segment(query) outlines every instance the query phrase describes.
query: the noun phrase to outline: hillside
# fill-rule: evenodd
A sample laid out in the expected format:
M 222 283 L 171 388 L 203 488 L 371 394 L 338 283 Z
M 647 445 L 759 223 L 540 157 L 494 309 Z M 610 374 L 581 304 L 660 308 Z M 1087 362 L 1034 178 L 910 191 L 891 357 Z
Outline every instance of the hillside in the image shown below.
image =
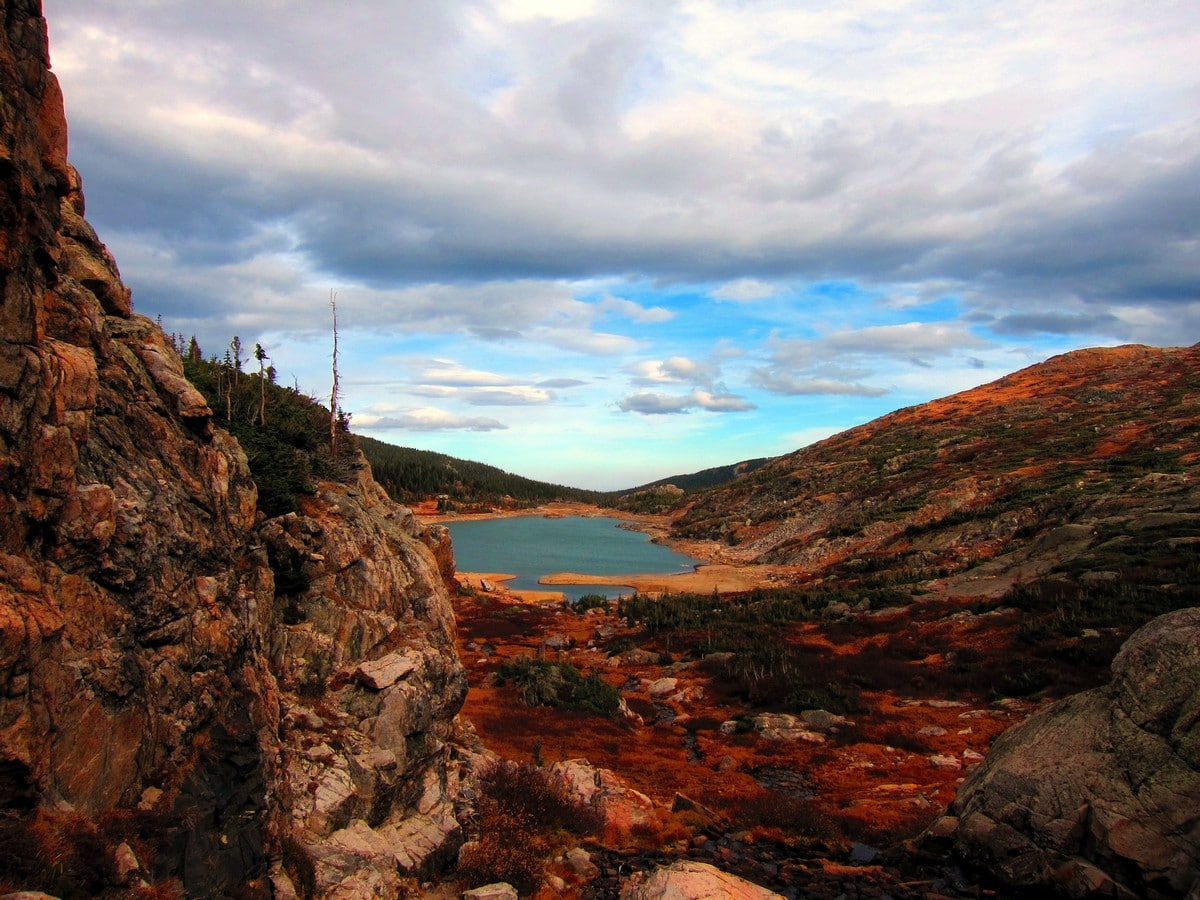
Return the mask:
M 662 587 L 579 613 L 522 602 L 500 590 L 465 591 L 456 599 L 459 645 L 471 685 L 464 710 L 489 747 L 515 759 L 587 759 L 610 770 L 672 812 L 649 825 L 659 843 L 639 857 L 624 852 L 603 857 L 612 868 L 651 866 L 677 858 L 672 842 L 682 837 L 685 853 L 794 896 L 1020 896 L 1061 887 L 1073 896 L 1182 897 L 1197 877 L 1195 799 L 1200 796 L 1200 759 L 1195 754 L 1197 653 L 1178 623 L 1194 622 L 1200 599 L 1200 348 L 1121 347 L 1069 353 L 980 388 L 894 413 L 778 459 L 731 483 L 690 497 L 675 512 L 668 541 L 711 563 L 714 587 L 661 593 Z M 608 720 L 573 709 L 567 687 L 545 700 L 534 688 L 573 669 L 616 689 L 629 715 Z M 759 573 L 757 589 L 730 588 L 729 570 Z M 1125 694 L 1101 687 L 1117 674 L 1138 688 Z M 952 846 L 963 868 L 948 875 L 944 866 Z
M 442 498 L 441 505 L 445 508 L 465 510 L 505 506 L 526 507 L 556 501 L 569 501 L 600 504 L 608 495 L 597 492 L 538 481 L 510 473 L 487 464 L 460 459 L 436 452 L 396 446 L 365 436 L 358 436 L 359 446 L 370 464 L 375 478 L 397 502 L 414 503 L 433 498 Z
M 1170 349 L 1127 346 L 1068 353 L 975 389 L 896 412 L 774 460 L 745 479 L 704 494 L 679 511 L 672 530 L 677 538 L 719 541 L 731 559 L 798 566 L 804 581 L 874 574 L 875 579 L 910 585 L 986 567 L 993 576 L 1001 568 L 1023 577 L 1046 573 L 1060 563 L 1074 570 L 1125 571 L 1159 558 L 1168 568 L 1180 549 L 1200 538 L 1200 493 L 1196 486 L 1200 446 L 1200 346 Z
M 614 508 L 636 513 L 655 513 L 665 511 L 678 504 L 681 497 L 687 494 L 727 484 L 756 470 L 766 463 L 770 458 L 761 457 L 728 465 L 705 469 L 697 472 L 666 477 L 616 494 L 610 502 Z

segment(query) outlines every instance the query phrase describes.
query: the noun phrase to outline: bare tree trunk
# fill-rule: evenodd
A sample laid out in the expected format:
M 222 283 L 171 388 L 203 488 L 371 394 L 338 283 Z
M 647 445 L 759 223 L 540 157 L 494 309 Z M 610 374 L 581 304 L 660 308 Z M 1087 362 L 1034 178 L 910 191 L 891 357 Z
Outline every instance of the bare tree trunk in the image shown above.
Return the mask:
M 336 301 L 336 292 L 330 290 L 330 304 L 332 316 L 333 349 L 332 356 L 332 385 L 330 403 L 330 443 L 331 449 L 336 456 L 338 448 L 338 408 L 339 386 L 338 361 L 338 339 Z
M 254 350 L 255 357 L 259 364 L 260 372 L 260 401 L 258 413 L 258 418 L 260 426 L 265 428 L 266 384 L 267 380 L 265 366 L 265 360 L 269 358 L 260 343 L 256 343 Z

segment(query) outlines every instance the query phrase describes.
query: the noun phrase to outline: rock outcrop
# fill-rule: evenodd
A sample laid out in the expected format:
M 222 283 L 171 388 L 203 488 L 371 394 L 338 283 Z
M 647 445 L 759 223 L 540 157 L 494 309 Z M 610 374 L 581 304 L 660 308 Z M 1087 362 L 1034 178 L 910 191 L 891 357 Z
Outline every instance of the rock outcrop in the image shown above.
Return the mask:
M 439 560 L 449 555 L 446 529 L 421 527 L 411 512 L 395 505 L 364 470 L 353 484 L 324 483 L 316 496 L 301 501 L 301 510 L 266 522 L 261 530 L 273 568 L 304 588 L 279 598 L 286 615 L 270 634 L 270 668 L 278 679 L 285 723 L 281 743 L 292 840 L 313 862 L 315 889 L 353 894 L 351 886 L 381 895 L 398 895 L 401 876 L 424 876 L 456 854 L 461 837 L 453 808 L 457 776 L 448 765 L 454 718 L 466 694 L 466 677 L 453 648 L 454 622 Z
M 0 452 L 0 846 L 0 889 L 63 887 L 69 866 L 50 872 L 37 864 L 38 841 L 55 840 L 58 851 L 91 853 L 80 890 L 97 894 L 140 882 L 180 882 L 190 896 L 211 896 L 238 885 L 300 880 L 302 889 L 395 892 L 397 878 L 431 865 L 455 846 L 447 738 L 466 686 L 452 644 L 453 620 L 443 580 L 453 565 L 444 533 L 422 529 L 364 473 L 350 484 L 324 484 L 297 515 L 262 522 L 245 456 L 184 376 L 178 354 L 156 325 L 135 313 L 113 260 L 86 221 L 79 177 L 67 162 L 67 132 L 60 89 L 49 69 L 47 29 L 38 0 L 0 0 Z
M 952 810 L 958 817 L 955 845 L 959 852 L 1016 886 L 1054 884 L 1073 896 L 1138 897 L 1183 897 L 1200 884 L 1200 608 L 1189 608 L 1157 618 L 1134 634 L 1114 659 L 1111 684 L 1070 697 L 1038 713 L 997 740 L 983 765 L 963 783 Z
M 708 864 L 691 861 L 681 861 L 648 873 L 637 874 L 630 878 L 622 888 L 620 895 L 621 900 L 740 900 L 771 900 L 783 896 L 739 877 L 722 871 Z

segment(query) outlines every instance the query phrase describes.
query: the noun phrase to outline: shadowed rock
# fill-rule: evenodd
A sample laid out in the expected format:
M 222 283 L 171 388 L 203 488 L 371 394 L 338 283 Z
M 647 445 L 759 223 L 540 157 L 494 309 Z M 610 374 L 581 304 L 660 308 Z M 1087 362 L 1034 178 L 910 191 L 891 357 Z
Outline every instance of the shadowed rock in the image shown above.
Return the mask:
M 955 848 L 1013 885 L 1056 884 L 1073 896 L 1183 897 L 1200 884 L 1200 656 L 1200 607 L 1160 616 L 1134 634 L 1112 662 L 1112 683 L 1054 704 L 1001 736 L 982 765 L 962 785 L 952 811 L 958 816 Z

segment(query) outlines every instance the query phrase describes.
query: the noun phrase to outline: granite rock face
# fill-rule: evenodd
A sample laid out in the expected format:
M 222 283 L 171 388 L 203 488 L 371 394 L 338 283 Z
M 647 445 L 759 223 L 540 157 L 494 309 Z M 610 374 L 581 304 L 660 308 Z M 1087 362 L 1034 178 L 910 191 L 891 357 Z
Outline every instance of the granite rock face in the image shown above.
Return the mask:
M 1183 897 L 1200 884 L 1200 607 L 1160 616 L 1134 634 L 1112 662 L 1112 683 L 1054 704 L 1001 736 L 983 763 L 963 784 L 952 810 L 957 816 L 956 849 L 1014 885 L 1052 884 L 1074 896 Z
M 317 890 L 351 897 L 360 881 L 385 895 L 398 895 L 402 876 L 426 876 L 456 855 L 462 836 L 452 808 L 459 778 L 451 759 L 456 714 L 466 694 L 466 676 L 454 650 L 454 620 L 438 557 L 449 544 L 445 529 L 420 527 L 411 512 L 392 503 L 364 468 L 353 484 L 324 483 L 316 496 L 303 499 L 301 511 L 267 521 L 261 530 L 270 560 L 284 583 L 305 585 L 294 594 L 277 596 L 284 617 L 270 633 L 270 666 L 278 681 L 285 725 L 281 743 L 291 840 L 313 860 Z
M 453 620 L 443 579 L 453 565 L 444 531 L 422 529 L 408 512 L 392 504 L 364 470 L 348 484 L 324 484 L 300 514 L 264 522 L 256 511 L 257 491 L 238 443 L 215 425 L 204 398 L 188 383 L 173 347 L 155 324 L 135 314 L 114 262 L 86 221 L 79 177 L 67 162 L 67 132 L 60 89 L 49 67 L 47 31 L 38 0 L 0 0 L 0 571 L 0 825 L 18 835 L 29 823 L 67 820 L 91 829 L 99 848 L 120 862 L 117 878 L 181 882 L 188 895 L 207 896 L 273 876 L 281 892 L 288 877 L 279 859 L 305 856 L 320 885 L 352 884 L 375 859 L 349 849 L 335 834 L 384 835 L 392 865 L 373 877 L 386 892 L 406 870 L 417 871 L 454 848 L 448 737 L 466 685 L 452 645 Z M 153 821 L 158 853 L 135 855 L 104 822 Z

